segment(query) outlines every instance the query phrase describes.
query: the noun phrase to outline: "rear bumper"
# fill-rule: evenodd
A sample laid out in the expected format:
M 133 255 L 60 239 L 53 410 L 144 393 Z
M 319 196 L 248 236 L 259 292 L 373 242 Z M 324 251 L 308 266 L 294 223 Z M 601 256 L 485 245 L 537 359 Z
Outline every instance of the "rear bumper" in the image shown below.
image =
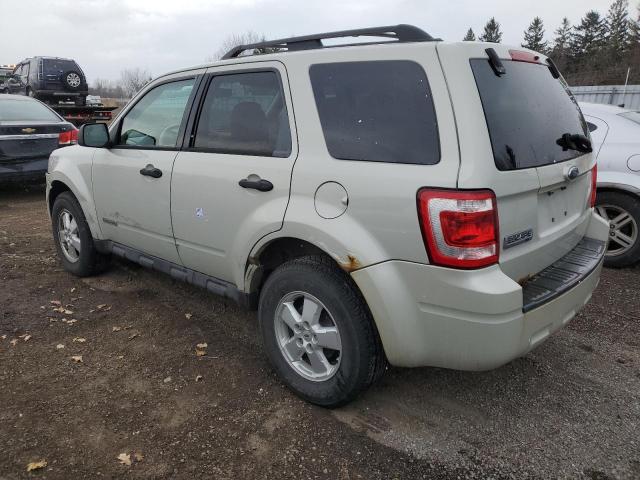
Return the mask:
M 495 368 L 525 354 L 540 344 L 554 332 L 567 324 L 588 301 L 598 282 L 603 260 L 603 255 L 573 285 L 544 303 L 524 313 L 523 288 L 502 272 L 498 265 L 474 271 L 464 271 L 402 261 L 390 261 L 356 271 L 352 275 L 368 303 L 381 336 L 387 358 L 393 366 L 433 366 L 466 370 L 486 370 Z M 593 213 L 585 237 L 606 243 L 608 236 L 608 224 Z
M 18 161 L 7 163 L 0 163 L 0 183 L 19 182 L 45 182 L 45 176 L 48 166 L 48 157 L 43 157 L 24 161 Z
M 41 90 L 36 90 L 35 92 L 36 96 L 41 97 L 79 97 L 88 95 L 88 91 L 63 91 Z

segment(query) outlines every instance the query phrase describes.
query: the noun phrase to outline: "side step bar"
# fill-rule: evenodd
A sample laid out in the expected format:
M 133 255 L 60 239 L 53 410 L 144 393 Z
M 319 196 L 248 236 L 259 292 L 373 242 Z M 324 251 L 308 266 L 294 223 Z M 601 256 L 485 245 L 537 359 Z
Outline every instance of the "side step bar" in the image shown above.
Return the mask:
M 248 294 L 241 291 L 232 283 L 207 275 L 177 264 L 147 254 L 127 246 L 107 240 L 95 240 L 94 243 L 97 251 L 104 254 L 110 254 L 131 261 L 140 265 L 169 275 L 173 278 L 205 289 L 213 293 L 233 300 L 243 307 L 253 309 L 257 303 L 256 295 Z
M 561 295 L 583 281 L 598 265 L 602 260 L 606 251 L 606 242 L 590 238 L 584 237 L 568 254 L 530 278 L 523 286 L 523 312 L 527 312 L 544 304 Z

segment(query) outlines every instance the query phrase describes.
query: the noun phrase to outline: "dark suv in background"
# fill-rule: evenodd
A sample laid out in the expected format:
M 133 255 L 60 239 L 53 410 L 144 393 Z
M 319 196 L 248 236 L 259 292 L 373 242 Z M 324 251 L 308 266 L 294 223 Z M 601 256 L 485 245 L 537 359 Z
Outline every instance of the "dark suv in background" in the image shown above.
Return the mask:
M 12 75 L 5 83 L 6 93 L 31 96 L 47 103 L 57 103 L 61 101 L 73 101 L 78 105 L 85 105 L 88 92 L 88 87 L 85 76 L 82 70 L 74 60 L 54 57 L 32 57 L 21 61 L 14 70 Z

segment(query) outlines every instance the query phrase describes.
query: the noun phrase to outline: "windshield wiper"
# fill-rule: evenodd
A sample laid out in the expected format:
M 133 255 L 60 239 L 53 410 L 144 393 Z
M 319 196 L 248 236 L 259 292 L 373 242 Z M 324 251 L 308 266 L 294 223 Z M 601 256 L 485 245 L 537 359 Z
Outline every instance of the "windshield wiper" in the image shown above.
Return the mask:
M 588 137 L 582 134 L 575 134 L 565 133 L 555 142 L 565 151 L 570 149 L 585 153 L 592 152 L 592 147 L 591 142 Z

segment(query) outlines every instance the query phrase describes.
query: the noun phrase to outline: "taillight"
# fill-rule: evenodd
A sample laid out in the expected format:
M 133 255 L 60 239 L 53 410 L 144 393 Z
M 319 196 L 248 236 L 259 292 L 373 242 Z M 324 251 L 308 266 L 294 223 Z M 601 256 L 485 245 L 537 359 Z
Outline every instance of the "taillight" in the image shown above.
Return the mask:
M 594 207 L 595 205 L 597 193 L 597 164 L 592 168 L 591 173 L 591 186 L 590 203 L 590 207 Z
M 478 268 L 497 263 L 499 250 L 498 237 L 499 239 L 496 199 L 495 194 L 489 190 L 465 191 L 443 190 L 423 188 L 418 193 L 418 209 L 423 237 L 431 263 L 438 265 L 465 269 Z
M 78 130 L 75 128 L 69 131 L 59 133 L 59 146 L 65 146 L 77 144 L 78 134 Z

